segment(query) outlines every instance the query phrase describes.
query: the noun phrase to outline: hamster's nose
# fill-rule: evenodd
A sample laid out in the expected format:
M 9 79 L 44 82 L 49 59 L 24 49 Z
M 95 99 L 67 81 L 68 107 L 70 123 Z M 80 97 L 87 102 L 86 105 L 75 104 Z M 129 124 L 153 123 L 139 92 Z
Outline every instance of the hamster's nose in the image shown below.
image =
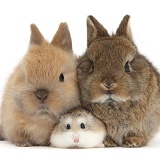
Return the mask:
M 77 137 L 74 138 L 74 143 L 78 143 L 79 142 L 79 138 Z
M 72 136 L 74 143 L 79 143 L 79 139 L 80 139 L 79 135 L 74 135 Z
M 45 100 L 46 100 L 48 96 L 49 92 L 48 90 L 44 89 L 39 89 L 35 91 L 35 96 L 36 94 L 37 99 L 41 100 L 42 104 L 44 101 Z

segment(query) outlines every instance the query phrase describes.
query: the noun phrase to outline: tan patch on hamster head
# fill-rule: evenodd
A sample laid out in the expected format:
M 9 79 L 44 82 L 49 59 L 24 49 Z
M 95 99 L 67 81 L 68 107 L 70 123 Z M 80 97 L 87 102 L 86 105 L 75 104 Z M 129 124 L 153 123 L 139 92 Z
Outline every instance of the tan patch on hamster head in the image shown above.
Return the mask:
M 16 83 L 20 86 L 19 92 L 20 90 L 20 96 L 24 105 L 23 107 L 25 108 L 27 112 L 32 113 L 36 112 L 40 104 L 43 100 L 44 105 L 41 105 L 43 110 L 43 107 L 51 112 L 51 113 L 59 115 L 60 113 L 64 112 L 71 107 L 75 106 L 79 104 L 76 74 L 76 58 L 74 54 L 73 56 L 72 50 L 72 46 L 70 34 L 66 23 L 61 23 L 58 30 L 50 43 L 44 40 L 43 36 L 35 25 L 31 25 L 31 36 L 30 45 L 27 53 L 23 59 L 20 66 L 21 68 L 21 76 L 16 78 L 19 82 Z M 46 91 L 47 95 L 42 95 L 45 93 L 42 91 Z M 20 84 L 25 84 L 21 86 Z M 40 90 L 41 92 L 36 92 Z M 39 93 L 39 95 L 36 94 Z
M 97 129 L 97 125 L 102 125 L 101 122 L 100 122 L 94 117 L 93 116 L 91 113 L 84 109 L 80 107 L 79 107 L 75 109 L 74 109 L 67 113 L 61 116 L 61 117 L 59 121 L 58 126 L 61 130 L 65 131 L 69 131 L 71 130 L 75 132 L 78 132 L 80 130 L 89 130 L 87 129 L 95 130 Z M 68 124 L 69 125 L 68 127 L 70 128 L 67 128 L 67 126 Z
M 148 83 L 150 83 L 146 75 L 150 75 L 150 78 L 156 83 L 155 78 L 150 74 L 149 67 L 144 57 L 139 54 L 137 48 L 134 43 L 132 39 L 132 35 L 129 23 L 130 16 L 126 15 L 121 22 L 117 30 L 115 35 L 110 36 L 107 31 L 93 16 L 89 16 L 87 20 L 87 40 L 88 48 L 85 54 L 80 58 L 78 68 L 78 76 L 80 91 L 82 95 L 81 100 L 93 102 L 103 103 L 109 100 L 120 102 L 124 102 L 131 99 L 136 100 L 140 99 L 144 96 L 141 94 L 148 91 Z

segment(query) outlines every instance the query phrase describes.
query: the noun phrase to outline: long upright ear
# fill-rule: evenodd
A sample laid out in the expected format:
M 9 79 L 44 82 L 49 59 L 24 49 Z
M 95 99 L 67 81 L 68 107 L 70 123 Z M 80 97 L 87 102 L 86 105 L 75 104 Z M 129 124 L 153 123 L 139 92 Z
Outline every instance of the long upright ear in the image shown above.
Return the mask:
M 45 40 L 43 36 L 35 24 L 31 24 L 31 33 L 30 40 L 30 44 L 34 44 L 38 45 L 42 44 Z
M 101 37 L 109 37 L 109 35 L 107 31 L 94 17 L 90 15 L 90 16 L 87 17 L 87 47 L 89 47 L 89 46 L 93 40 L 94 40 Z
M 116 32 L 116 35 L 120 36 L 124 36 L 130 40 L 132 40 L 132 34 L 129 21 L 130 21 L 130 17 L 131 16 L 128 15 L 124 16 L 124 17 L 121 22 Z
M 56 33 L 51 42 L 51 44 L 55 45 L 61 48 L 62 49 L 67 51 L 71 53 L 72 51 L 72 42 L 70 32 L 68 28 L 68 27 L 67 23 L 60 23 L 59 27 Z

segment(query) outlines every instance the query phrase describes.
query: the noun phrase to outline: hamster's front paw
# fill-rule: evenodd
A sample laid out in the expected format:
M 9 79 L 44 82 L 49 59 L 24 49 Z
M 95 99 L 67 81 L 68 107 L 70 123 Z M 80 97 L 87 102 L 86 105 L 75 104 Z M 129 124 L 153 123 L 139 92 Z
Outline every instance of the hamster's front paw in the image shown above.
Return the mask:
M 75 146 L 71 146 L 70 149 L 78 149 L 80 147 Z
M 97 146 L 95 147 L 98 148 L 104 148 L 106 146 L 102 143 Z
M 123 145 L 123 147 L 127 147 L 134 148 L 141 147 L 146 145 L 146 140 L 144 138 L 138 137 L 127 137 L 124 142 Z
M 105 140 L 103 142 L 106 148 L 107 147 L 117 147 L 117 144 L 113 141 L 111 137 L 106 136 Z

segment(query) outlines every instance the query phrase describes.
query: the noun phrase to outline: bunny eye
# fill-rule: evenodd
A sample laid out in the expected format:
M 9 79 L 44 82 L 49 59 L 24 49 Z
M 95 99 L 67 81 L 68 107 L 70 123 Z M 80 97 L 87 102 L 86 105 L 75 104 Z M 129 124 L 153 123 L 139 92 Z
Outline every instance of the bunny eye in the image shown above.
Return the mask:
M 125 65 L 125 70 L 126 72 L 130 72 L 130 66 L 128 60 Z
M 94 69 L 94 63 L 91 68 L 92 73 Z
M 70 124 L 67 124 L 66 129 L 70 130 L 69 129 L 71 128 Z
M 89 73 L 92 73 L 94 69 L 94 66 L 93 63 L 89 70 Z
M 85 129 L 85 127 L 84 123 L 81 123 L 80 126 L 82 129 Z
M 61 73 L 59 77 L 59 81 L 62 82 L 64 82 L 64 75 Z

